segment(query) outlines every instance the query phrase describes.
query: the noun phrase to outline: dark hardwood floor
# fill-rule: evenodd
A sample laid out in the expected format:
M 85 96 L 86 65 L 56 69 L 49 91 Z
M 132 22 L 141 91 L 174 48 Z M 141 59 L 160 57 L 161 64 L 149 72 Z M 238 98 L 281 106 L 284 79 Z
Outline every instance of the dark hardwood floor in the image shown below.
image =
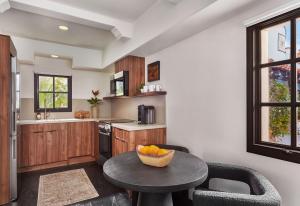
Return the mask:
M 25 173 L 21 174 L 21 190 L 19 194 L 19 197 L 16 203 L 11 205 L 26 206 L 36 206 L 37 202 L 39 182 L 39 177 L 42 175 L 48 174 L 65 171 L 75 169 L 84 168 L 90 180 L 99 194 L 99 197 L 104 197 L 121 192 L 126 192 L 122 189 L 118 188 L 106 181 L 102 173 L 102 167 L 97 165 L 96 163 L 91 163 L 87 164 L 81 165 L 76 165 L 70 166 L 51 169 L 33 172 Z

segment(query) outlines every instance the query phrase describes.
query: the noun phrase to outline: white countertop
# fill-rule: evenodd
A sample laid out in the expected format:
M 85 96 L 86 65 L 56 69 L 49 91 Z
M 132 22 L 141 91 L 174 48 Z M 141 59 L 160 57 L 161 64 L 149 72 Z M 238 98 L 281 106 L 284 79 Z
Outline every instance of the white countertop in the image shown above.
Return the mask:
M 43 120 L 23 120 L 17 121 L 17 124 L 21 125 L 36 124 L 58 123 L 78 122 L 89 122 L 91 121 L 98 122 L 102 120 L 109 120 L 118 119 L 116 118 L 97 118 L 81 119 L 71 118 L 69 119 L 51 119 Z M 132 122 L 128 123 L 112 123 L 112 127 L 113 127 L 129 131 L 143 130 L 152 129 L 166 128 L 166 125 L 164 124 L 139 124 L 136 122 Z
M 166 125 L 164 124 L 149 124 L 143 125 L 145 124 L 139 124 L 136 122 L 133 122 L 129 123 L 112 123 L 112 127 L 119 128 L 117 129 L 122 129 L 128 131 L 145 130 L 149 129 L 153 129 L 166 128 Z
M 101 120 L 105 120 L 110 119 L 112 118 L 91 118 L 83 119 L 71 118 L 69 119 L 50 119 L 44 120 L 46 119 L 40 120 L 21 120 L 17 121 L 17 124 L 21 125 L 30 124 L 38 124 L 55 123 L 59 123 L 76 122 L 88 122 L 93 121 L 97 122 Z

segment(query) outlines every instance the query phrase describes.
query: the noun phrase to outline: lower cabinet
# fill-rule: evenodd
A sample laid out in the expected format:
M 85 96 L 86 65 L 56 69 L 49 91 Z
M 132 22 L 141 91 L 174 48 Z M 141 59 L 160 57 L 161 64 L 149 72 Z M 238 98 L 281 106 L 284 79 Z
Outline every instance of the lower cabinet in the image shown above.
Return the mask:
M 137 145 L 158 144 L 165 144 L 166 142 L 166 130 L 165 128 L 155 129 L 139 130 L 135 131 L 128 131 L 116 128 L 113 128 L 112 141 L 112 152 L 113 156 L 115 156 L 122 153 L 135 150 Z
M 71 157 L 76 157 L 94 155 L 92 148 L 92 144 L 94 133 L 94 122 L 83 122 L 85 123 L 80 122 L 76 122 L 74 123 L 69 123 L 68 138 L 68 157 L 73 158 Z
M 46 163 L 50 163 L 62 161 L 67 160 L 67 125 L 65 124 L 59 124 L 55 125 L 51 124 L 47 124 L 44 128 L 44 136 L 46 143 Z
M 74 123 L 62 123 L 26 125 L 21 125 L 21 137 L 19 142 L 20 144 L 20 156 L 19 168 L 20 172 L 42 169 L 82 162 L 95 160 L 95 148 L 94 143 L 97 132 L 95 126 L 96 122 L 78 122 Z
M 114 128 L 113 130 L 112 147 L 112 155 L 115 156 L 122 153 L 129 151 L 130 151 L 129 142 L 129 132 L 124 130 Z

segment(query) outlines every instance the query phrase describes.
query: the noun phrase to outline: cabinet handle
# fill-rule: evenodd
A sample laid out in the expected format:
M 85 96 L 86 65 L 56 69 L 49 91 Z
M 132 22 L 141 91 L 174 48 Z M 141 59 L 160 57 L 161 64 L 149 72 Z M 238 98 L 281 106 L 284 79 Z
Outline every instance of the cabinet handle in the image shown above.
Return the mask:
M 47 131 L 45 131 L 50 133 L 51 132 L 55 132 L 57 130 L 51 130 Z
M 43 131 L 35 131 L 32 133 L 43 133 Z
M 125 140 L 118 137 L 115 137 L 115 139 L 123 142 L 127 142 Z

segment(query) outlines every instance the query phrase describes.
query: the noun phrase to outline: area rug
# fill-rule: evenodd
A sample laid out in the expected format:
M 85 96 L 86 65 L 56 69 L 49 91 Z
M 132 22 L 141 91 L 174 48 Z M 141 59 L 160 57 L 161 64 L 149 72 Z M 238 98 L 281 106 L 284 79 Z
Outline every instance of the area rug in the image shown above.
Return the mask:
M 46 175 L 41 176 L 39 180 L 39 184 L 38 201 L 37 206 L 61 206 L 70 204 L 97 197 L 99 196 L 97 192 L 92 184 L 89 179 L 84 169 L 78 169 L 62 172 Z

